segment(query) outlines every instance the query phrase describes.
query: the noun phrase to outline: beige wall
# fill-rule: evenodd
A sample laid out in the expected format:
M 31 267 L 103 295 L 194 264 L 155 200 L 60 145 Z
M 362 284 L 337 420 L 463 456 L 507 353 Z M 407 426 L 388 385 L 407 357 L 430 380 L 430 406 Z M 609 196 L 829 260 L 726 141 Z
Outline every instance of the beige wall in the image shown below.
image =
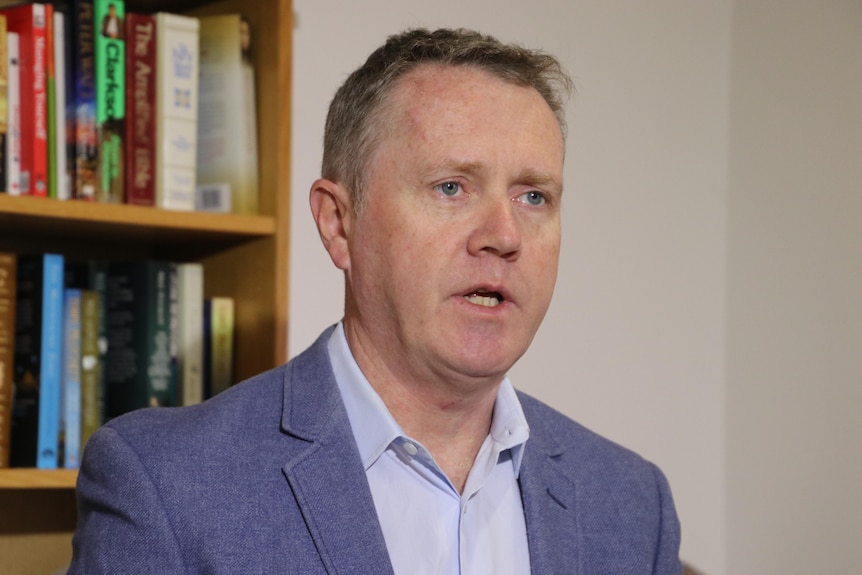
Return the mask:
M 860 193 L 862 4 L 855 0 L 816 3 L 805 0 L 620 1 L 408 0 L 296 0 L 290 354 L 295 355 L 341 314 L 342 281 L 320 246 L 308 215 L 306 192 L 319 170 L 322 127 L 327 104 L 339 82 L 388 34 L 410 25 L 469 26 L 560 55 L 574 77 L 578 92 L 570 109 L 563 249 L 559 281 L 552 308 L 531 350 L 511 372 L 514 383 L 604 434 L 655 460 L 669 476 L 683 523 L 683 558 L 694 570 L 709 575 L 753 575 L 859 571 L 862 510 L 857 486 L 862 484 L 862 385 L 862 197 Z
M 859 573 L 862 568 L 862 327 L 862 4 L 857 0 L 817 2 L 753 1 L 736 3 L 733 21 L 734 40 L 730 153 L 727 400 L 728 573 L 802 575 L 817 573 Z

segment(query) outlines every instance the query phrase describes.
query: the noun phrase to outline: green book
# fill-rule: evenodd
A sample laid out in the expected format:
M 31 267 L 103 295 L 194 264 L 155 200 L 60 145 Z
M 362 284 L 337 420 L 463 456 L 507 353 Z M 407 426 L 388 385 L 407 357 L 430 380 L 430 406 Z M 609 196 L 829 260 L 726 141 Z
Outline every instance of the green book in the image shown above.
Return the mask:
M 97 197 L 100 202 L 122 203 L 124 198 L 123 183 L 123 142 L 125 111 L 125 41 L 123 36 L 124 28 L 125 8 L 123 0 L 94 0 L 96 31 L 95 29 L 96 112 L 99 156 L 98 171 Z
M 108 417 L 114 417 L 135 409 L 150 406 L 177 406 L 175 371 L 172 364 L 171 343 L 172 339 L 171 322 L 171 264 L 167 262 L 147 260 L 131 262 L 114 262 L 109 265 L 107 289 L 107 325 L 108 347 L 105 369 L 107 392 Z

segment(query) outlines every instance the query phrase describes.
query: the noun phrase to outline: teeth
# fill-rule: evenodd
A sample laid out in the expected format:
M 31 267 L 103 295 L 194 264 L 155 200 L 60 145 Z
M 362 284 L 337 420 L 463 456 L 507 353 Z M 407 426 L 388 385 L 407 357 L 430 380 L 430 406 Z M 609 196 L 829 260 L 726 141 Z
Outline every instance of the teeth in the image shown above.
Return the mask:
M 485 296 L 474 294 L 464 296 L 469 302 L 478 305 L 488 307 L 494 307 L 500 304 L 500 300 L 495 296 Z

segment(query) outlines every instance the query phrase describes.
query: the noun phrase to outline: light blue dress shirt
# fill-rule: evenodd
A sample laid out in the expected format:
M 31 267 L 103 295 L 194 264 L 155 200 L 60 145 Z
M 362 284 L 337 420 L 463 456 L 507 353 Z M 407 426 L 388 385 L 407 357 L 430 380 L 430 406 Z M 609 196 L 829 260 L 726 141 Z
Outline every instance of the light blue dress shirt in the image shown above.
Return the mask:
M 501 383 L 495 404 L 490 431 L 478 453 L 462 493 L 458 493 L 426 449 L 417 441 L 406 436 L 358 367 L 349 348 L 342 324 L 338 324 L 327 344 L 335 376 L 362 459 L 389 554 L 396 575 L 525 575 L 530 573 L 529 555 L 525 523 L 518 482 L 518 476 L 524 445 L 529 435 L 529 428 L 514 389 L 507 378 Z

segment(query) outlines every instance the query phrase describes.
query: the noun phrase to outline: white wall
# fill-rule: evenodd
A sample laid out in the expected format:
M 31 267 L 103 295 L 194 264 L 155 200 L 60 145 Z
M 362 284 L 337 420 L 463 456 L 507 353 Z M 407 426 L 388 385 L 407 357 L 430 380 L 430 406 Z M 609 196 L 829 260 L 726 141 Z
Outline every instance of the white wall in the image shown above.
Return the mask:
M 370 0 L 360 3 L 343 0 L 295 0 L 294 79 L 291 251 L 290 355 L 300 352 L 327 325 L 339 319 L 343 296 L 342 281 L 320 246 L 307 209 L 307 189 L 319 172 L 323 123 L 328 103 L 338 84 L 388 35 L 410 25 L 471 27 L 559 55 L 574 77 L 578 92 L 570 107 L 563 250 L 559 281 L 552 308 L 532 348 L 511 373 L 514 383 L 591 427 L 655 460 L 669 476 L 683 524 L 683 559 L 699 572 L 712 575 L 725 573 L 724 396 L 725 254 L 731 35 L 731 0 L 704 2 L 657 0 L 647 5 L 640 1 L 586 1 L 442 0 L 435 2 Z
M 730 156 L 727 401 L 728 572 L 734 575 L 840 573 L 862 573 L 862 4 L 858 1 L 753 0 L 736 3 L 732 22 L 734 30 Z

